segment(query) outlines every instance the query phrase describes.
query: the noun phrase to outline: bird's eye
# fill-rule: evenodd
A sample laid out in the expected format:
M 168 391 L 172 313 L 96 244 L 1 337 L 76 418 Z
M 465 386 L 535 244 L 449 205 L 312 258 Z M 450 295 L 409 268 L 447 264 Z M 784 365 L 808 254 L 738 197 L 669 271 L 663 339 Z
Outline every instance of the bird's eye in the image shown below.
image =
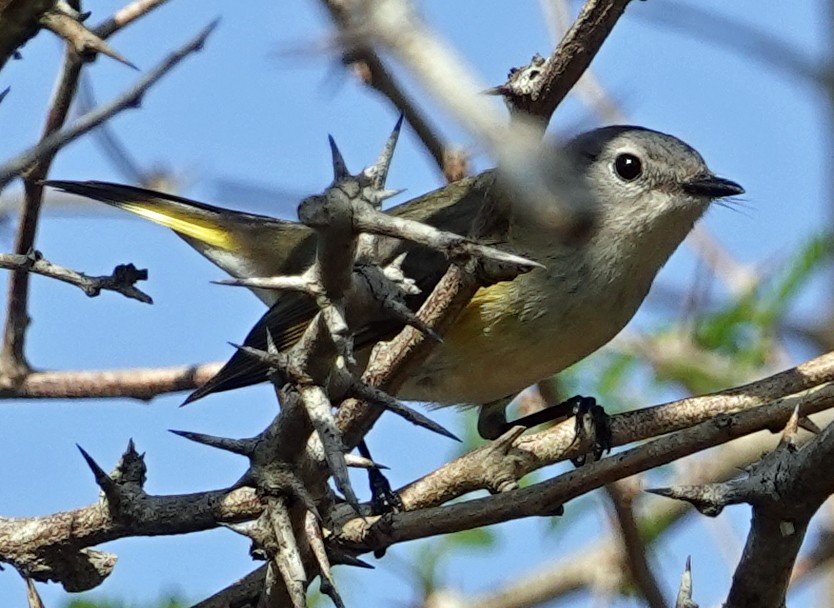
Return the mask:
M 629 153 L 624 153 L 617 156 L 614 162 L 614 169 L 619 177 L 626 181 L 632 181 L 641 175 L 642 171 L 642 164 L 639 158 L 633 154 Z

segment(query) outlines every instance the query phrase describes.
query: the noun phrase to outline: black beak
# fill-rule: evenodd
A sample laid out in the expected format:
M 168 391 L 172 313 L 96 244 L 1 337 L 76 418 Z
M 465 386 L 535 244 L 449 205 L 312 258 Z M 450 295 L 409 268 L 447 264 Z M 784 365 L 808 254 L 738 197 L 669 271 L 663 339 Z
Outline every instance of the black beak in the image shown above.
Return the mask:
M 740 185 L 733 181 L 711 175 L 697 177 L 690 181 L 683 184 L 683 190 L 688 194 L 713 198 L 719 198 L 743 194 L 745 191 Z

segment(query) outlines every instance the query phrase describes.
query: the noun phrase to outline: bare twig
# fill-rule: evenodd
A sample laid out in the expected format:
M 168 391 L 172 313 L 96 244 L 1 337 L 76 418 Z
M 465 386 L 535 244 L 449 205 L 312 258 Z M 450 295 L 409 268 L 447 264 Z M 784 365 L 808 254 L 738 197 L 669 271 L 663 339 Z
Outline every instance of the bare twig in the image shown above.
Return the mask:
M 373 49 L 361 43 L 357 43 L 349 33 L 349 15 L 343 2 L 332 0 L 321 0 L 335 22 L 344 34 L 344 40 L 349 49 L 343 54 L 343 61 L 349 66 L 360 81 L 384 95 L 403 114 L 434 161 L 447 178 L 456 177 L 449 172 L 449 165 L 447 157 L 448 147 L 441 139 L 422 112 L 404 91 Z
M 498 88 L 498 92 L 503 94 L 513 109 L 526 115 L 538 117 L 546 125 L 555 110 L 568 93 L 583 75 L 631 0 L 587 0 L 576 20 L 552 54 L 536 68 L 536 73 L 531 85 L 522 90 L 514 90 L 512 83 Z
M 151 304 L 152 298 L 134 286 L 136 282 L 147 279 L 147 271 L 137 269 L 131 264 L 117 266 L 111 275 L 103 276 L 91 276 L 66 268 L 58 266 L 43 258 L 39 252 L 34 251 L 29 255 L 7 254 L 0 254 L 0 268 L 12 270 L 20 270 L 56 279 L 79 287 L 90 297 L 98 296 L 102 290 L 114 291 L 127 297 Z
M 93 29 L 94 34 L 102 38 L 107 38 L 124 27 L 163 4 L 169 0 L 134 0 L 134 1 L 120 9 L 111 17 Z
M 29 369 L 24 353 L 25 330 L 28 323 L 28 273 L 14 272 L 9 281 L 8 304 L 0 366 L 9 385 L 16 383 Z M 43 191 L 40 181 L 45 178 L 58 147 L 29 159 L 20 169 L 26 169 L 23 175 L 25 199 L 15 242 L 15 253 L 22 255 L 33 249 L 36 230 L 40 212 Z M 48 111 L 41 142 L 53 136 L 64 124 L 78 85 L 82 64 L 82 58 L 75 47 L 67 46 L 60 77 Z M 102 46 L 105 38 L 134 19 L 155 7 L 160 2 L 144 2 L 140 0 L 129 7 L 126 13 L 120 11 L 107 27 L 100 28 L 83 39 L 93 38 L 93 45 Z M 14 25 L 15 19 L 4 13 L 1 23 L 5 26 Z M 40 6 L 39 2 L 15 3 L 9 6 L 24 5 L 31 10 Z M 54 0 L 48 4 L 50 9 L 57 7 Z M 86 44 L 81 40 L 82 47 Z
M 607 485 L 606 490 L 610 497 L 616 517 L 631 579 L 650 608 L 665 608 L 666 604 L 657 579 L 648 561 L 647 548 L 638 526 L 632 506 L 635 490 L 639 491 L 639 487 L 634 488 L 638 483 L 629 483 L 626 479 Z
M 170 367 L 166 368 L 134 368 L 118 370 L 79 370 L 57 371 L 31 371 L 18 383 L 13 384 L 10 379 L 0 377 L 0 398 L 57 399 L 122 398 L 131 398 L 147 401 L 166 393 L 193 389 L 203 384 L 217 373 L 222 366 L 221 362 L 208 364 Z
M 14 384 L 30 369 L 24 352 L 25 331 L 29 321 L 28 314 L 29 273 L 15 270 L 10 277 L 0 367 L 4 376 Z M 35 237 L 40 213 L 43 189 L 39 181 L 46 176 L 55 151 L 33 159 L 31 164 L 21 166 L 27 170 L 24 176 L 24 203 L 15 239 L 14 252 L 18 254 L 26 254 L 34 248 Z M 56 88 L 49 106 L 41 140 L 55 133 L 64 124 L 77 86 L 82 64 L 81 59 L 71 47 L 67 47 L 63 57 L 63 64 Z
M 63 122 L 76 87 L 81 66 L 74 56 L 67 54 L 61 84 L 58 88 L 42 139 L 37 145 L 0 167 L 0 189 L 19 173 L 25 171 L 26 202 L 15 244 L 15 252 L 23 255 L 33 248 L 43 186 L 39 183 L 45 176 L 55 152 L 63 146 L 128 107 L 136 107 L 144 94 L 151 86 L 187 56 L 201 48 L 207 37 L 216 26 L 215 21 L 193 39 L 173 53 L 138 82 L 133 88 L 110 103 L 85 115 L 64 130 L 57 130 Z M 28 323 L 28 273 L 16 271 L 10 279 L 8 305 L 0 367 L 6 377 L 17 383 L 29 369 L 24 354 L 25 329 Z
M 0 187 L 4 186 L 22 171 L 40 157 L 52 153 L 117 114 L 127 109 L 138 107 L 145 92 L 185 58 L 189 55 L 200 50 L 211 33 L 216 27 L 218 22 L 214 21 L 191 40 L 174 52 L 137 82 L 133 87 L 109 103 L 81 117 L 69 127 L 44 138 L 41 142 L 0 167 Z

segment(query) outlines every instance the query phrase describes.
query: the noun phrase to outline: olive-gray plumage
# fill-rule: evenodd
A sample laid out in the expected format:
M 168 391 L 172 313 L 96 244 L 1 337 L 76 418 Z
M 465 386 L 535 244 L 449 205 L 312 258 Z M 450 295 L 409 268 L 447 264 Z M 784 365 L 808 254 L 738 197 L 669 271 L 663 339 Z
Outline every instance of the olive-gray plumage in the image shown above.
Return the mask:
M 612 126 L 583 133 L 564 146 L 566 153 L 598 202 L 596 223 L 588 240 L 578 245 L 562 245 L 547 229 L 524 214 L 510 215 L 506 248 L 543 264 L 544 268 L 480 289 L 443 341 L 398 392 L 399 397 L 444 405 L 501 403 L 499 408 L 484 407 L 480 431 L 488 436 L 496 433 L 487 421 L 503 419 L 504 398 L 579 361 L 612 339 L 629 321 L 643 301 L 657 273 L 714 199 L 744 193 L 739 184 L 714 176 L 696 150 L 675 137 L 639 127 Z M 55 182 L 58 187 L 122 207 L 177 230 L 194 247 L 235 277 L 297 272 L 313 261 L 315 235 L 304 226 L 225 210 L 144 190 L 95 182 Z M 390 210 L 393 214 L 425 222 L 450 231 L 466 233 L 479 209 L 501 188 L 493 171 L 448 185 Z M 258 293 L 271 307 L 245 339 L 247 345 L 265 349 L 267 329 L 282 349 L 291 346 L 318 309 L 305 295 Z M 265 380 L 267 370 L 240 351 L 208 383 L 193 393 L 187 400 Z M 389 254 L 408 250 L 404 268 L 424 291 L 409 304 L 417 307 L 449 264 L 439 255 L 419 247 L 394 242 Z M 363 349 L 394 332 L 398 325 L 384 322 L 359 329 L 355 344 Z

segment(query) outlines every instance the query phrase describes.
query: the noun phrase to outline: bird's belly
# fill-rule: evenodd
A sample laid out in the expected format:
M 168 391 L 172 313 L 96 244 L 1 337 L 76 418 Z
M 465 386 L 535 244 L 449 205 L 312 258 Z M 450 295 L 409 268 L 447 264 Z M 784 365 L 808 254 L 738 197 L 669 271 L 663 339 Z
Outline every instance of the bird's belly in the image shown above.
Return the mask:
M 533 384 L 562 370 L 588 355 L 611 339 L 622 327 L 631 315 L 622 320 L 613 318 L 622 311 L 610 311 L 608 306 L 587 306 L 590 302 L 583 302 L 574 307 L 552 302 L 540 302 L 529 308 L 515 307 L 512 315 L 505 312 L 508 294 L 491 293 L 492 297 L 474 299 L 424 364 L 419 367 L 398 393 L 401 398 L 436 403 L 440 405 L 461 404 L 484 404 L 516 393 Z M 570 299 L 560 299 L 563 304 Z
M 488 403 L 516 393 L 528 386 L 566 367 L 571 363 L 553 366 L 554 360 L 529 361 L 525 356 L 515 353 L 508 353 L 503 349 L 493 349 L 495 345 L 484 342 L 476 345 L 477 353 L 465 353 L 466 349 L 457 349 L 452 353 L 442 346 L 424 363 L 419 372 L 406 383 L 398 394 L 401 398 L 445 405 L 458 404 L 463 405 Z

